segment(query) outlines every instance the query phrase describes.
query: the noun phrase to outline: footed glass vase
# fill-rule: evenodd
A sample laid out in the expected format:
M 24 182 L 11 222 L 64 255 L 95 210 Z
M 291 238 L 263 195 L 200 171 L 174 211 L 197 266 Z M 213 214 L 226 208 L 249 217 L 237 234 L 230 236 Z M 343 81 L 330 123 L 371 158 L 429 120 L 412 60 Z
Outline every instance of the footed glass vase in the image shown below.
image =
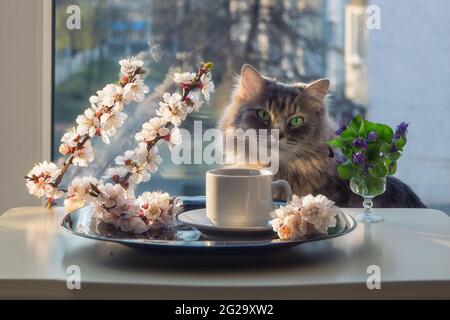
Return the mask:
M 369 223 L 377 223 L 383 221 L 383 217 L 376 215 L 372 212 L 373 202 L 373 198 L 384 193 L 386 189 L 386 177 L 380 178 L 374 177 L 368 174 L 366 175 L 362 175 L 354 176 L 350 181 L 350 187 L 352 191 L 356 194 L 361 196 L 364 200 L 363 201 L 364 213 L 357 215 L 358 221 Z

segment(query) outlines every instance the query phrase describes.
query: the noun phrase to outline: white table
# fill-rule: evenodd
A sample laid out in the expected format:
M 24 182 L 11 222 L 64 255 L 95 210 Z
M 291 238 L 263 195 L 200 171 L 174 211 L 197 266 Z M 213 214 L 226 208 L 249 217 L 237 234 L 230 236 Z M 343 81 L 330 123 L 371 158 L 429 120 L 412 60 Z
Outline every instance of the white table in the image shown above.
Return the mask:
M 330 240 L 310 243 L 279 252 L 250 254 L 195 254 L 156 252 L 143 252 L 111 243 L 99 242 L 71 235 L 59 226 L 64 213 L 62 208 L 48 209 L 34 207 L 12 209 L 0 216 L 0 298 L 157 298 L 188 299 L 205 298 L 260 299 L 333 298 L 450 298 L 450 218 L 442 212 L 429 209 L 380 209 L 375 212 L 385 217 L 384 223 L 372 225 L 359 224 L 356 229 L 348 235 Z M 67 290 L 67 268 L 72 265 L 80 266 L 81 273 L 81 290 Z M 379 265 L 381 273 L 381 290 L 368 290 L 366 283 L 368 277 L 367 268 L 371 265 Z M 358 213 L 357 209 L 345 210 L 352 214 Z

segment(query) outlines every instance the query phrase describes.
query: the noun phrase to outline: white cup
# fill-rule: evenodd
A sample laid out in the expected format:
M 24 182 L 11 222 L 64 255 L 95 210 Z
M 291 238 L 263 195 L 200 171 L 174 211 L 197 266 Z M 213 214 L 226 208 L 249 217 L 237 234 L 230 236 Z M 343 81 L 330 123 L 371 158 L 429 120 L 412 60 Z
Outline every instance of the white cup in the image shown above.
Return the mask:
M 283 180 L 272 181 L 274 176 L 271 171 L 264 169 L 224 168 L 209 170 L 206 174 L 206 215 L 212 223 L 218 226 L 229 227 L 257 227 L 266 226 L 271 217 L 271 213 L 274 209 L 273 200 L 273 192 L 275 188 L 282 187 L 285 189 L 288 201 L 292 199 L 292 191 L 287 181 Z

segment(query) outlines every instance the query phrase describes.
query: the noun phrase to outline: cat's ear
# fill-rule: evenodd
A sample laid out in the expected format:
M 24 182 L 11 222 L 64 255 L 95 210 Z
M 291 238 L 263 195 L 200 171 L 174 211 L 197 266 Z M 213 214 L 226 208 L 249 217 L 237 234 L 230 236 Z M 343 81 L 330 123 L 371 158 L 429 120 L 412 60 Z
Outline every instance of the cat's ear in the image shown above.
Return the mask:
M 304 89 L 304 91 L 307 93 L 321 99 L 324 99 L 328 91 L 329 86 L 329 82 L 330 83 L 328 79 L 319 79 L 309 84 L 308 83 Z
M 252 66 L 248 64 L 244 64 L 242 67 L 239 82 L 239 87 L 242 97 L 250 97 L 258 94 L 262 91 L 264 83 L 264 79 L 261 75 L 257 70 L 257 69 Z

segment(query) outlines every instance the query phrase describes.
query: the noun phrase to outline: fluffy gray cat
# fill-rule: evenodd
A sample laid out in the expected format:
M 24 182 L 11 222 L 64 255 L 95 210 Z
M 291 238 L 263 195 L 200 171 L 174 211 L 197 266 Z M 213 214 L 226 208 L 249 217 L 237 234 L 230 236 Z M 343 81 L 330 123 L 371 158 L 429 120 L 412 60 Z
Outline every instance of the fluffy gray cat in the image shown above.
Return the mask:
M 249 65 L 244 65 L 236 88 L 232 96 L 231 102 L 225 110 L 219 125 L 220 129 L 224 131 L 229 128 L 254 129 L 279 129 L 280 144 L 279 157 L 280 165 L 276 178 L 288 180 L 295 194 L 302 196 L 309 194 L 322 194 L 335 201 L 338 206 L 347 207 L 361 207 L 362 199 L 351 191 L 348 182 L 339 178 L 335 167 L 344 160 L 341 154 L 330 155 L 330 150 L 325 142 L 333 138 L 337 126 L 326 110 L 324 99 L 328 91 L 329 83 L 328 79 L 320 79 L 309 84 L 295 83 L 290 85 L 281 83 L 261 75 L 255 68 Z M 426 207 L 408 185 L 393 177 L 388 177 L 386 192 L 374 199 L 374 207 Z

